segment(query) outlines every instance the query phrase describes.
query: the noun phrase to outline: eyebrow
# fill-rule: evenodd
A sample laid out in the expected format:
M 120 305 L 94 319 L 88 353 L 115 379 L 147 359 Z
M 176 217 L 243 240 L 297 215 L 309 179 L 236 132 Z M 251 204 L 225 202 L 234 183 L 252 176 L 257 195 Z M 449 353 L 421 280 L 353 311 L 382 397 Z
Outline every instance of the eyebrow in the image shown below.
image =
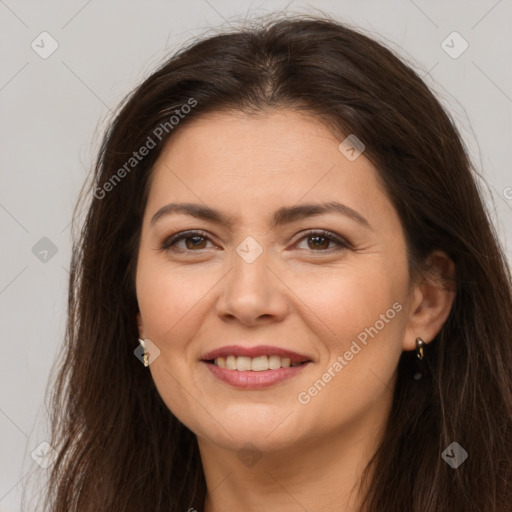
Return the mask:
M 308 217 L 321 215 L 328 213 L 338 213 L 355 221 L 367 228 L 372 229 L 368 221 L 357 211 L 343 204 L 336 202 L 326 202 L 328 203 L 306 204 L 296 206 L 282 207 L 275 211 L 269 222 L 272 228 L 291 223 Z M 159 209 L 153 216 L 150 222 L 151 226 L 164 216 L 181 213 L 189 215 L 199 219 L 210 221 L 231 228 L 235 222 L 235 218 L 205 205 L 190 203 L 170 203 Z

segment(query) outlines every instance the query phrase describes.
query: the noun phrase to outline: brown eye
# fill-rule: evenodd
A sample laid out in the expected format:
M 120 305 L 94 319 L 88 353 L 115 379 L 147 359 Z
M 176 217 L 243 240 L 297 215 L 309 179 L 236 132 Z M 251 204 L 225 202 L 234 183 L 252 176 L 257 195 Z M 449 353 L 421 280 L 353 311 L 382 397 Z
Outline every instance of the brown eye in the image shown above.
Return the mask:
M 191 237 L 187 237 L 182 239 L 185 240 L 185 244 L 188 250 L 189 249 L 200 249 L 204 248 L 204 245 L 206 238 L 201 236 L 195 236 Z
M 350 249 L 351 245 L 350 243 L 339 236 L 333 233 L 326 231 L 310 231 L 298 241 L 307 240 L 307 246 L 306 250 L 309 250 L 313 252 L 331 252 L 346 249 Z M 333 243 L 335 247 L 331 247 Z
M 195 251 L 205 249 L 207 248 L 205 244 L 210 240 L 204 232 L 189 231 L 175 234 L 170 237 L 162 244 L 161 249 L 165 251 Z M 182 241 L 184 241 L 184 246 L 177 245 Z
M 326 237 L 322 236 L 311 236 L 306 238 L 311 242 L 309 245 L 310 248 L 315 249 L 328 249 L 328 248 L 330 241 L 331 240 Z

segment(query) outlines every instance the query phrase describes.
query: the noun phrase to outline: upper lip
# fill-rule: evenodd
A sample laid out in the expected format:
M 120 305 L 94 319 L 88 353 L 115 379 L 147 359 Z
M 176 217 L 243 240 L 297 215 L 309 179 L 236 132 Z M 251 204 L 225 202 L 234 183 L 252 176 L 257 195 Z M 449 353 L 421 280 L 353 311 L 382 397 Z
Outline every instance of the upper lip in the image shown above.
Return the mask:
M 251 347 L 236 345 L 229 345 L 216 349 L 205 354 L 201 358 L 201 360 L 206 361 L 214 360 L 219 357 L 236 356 L 242 356 L 254 358 L 266 355 L 275 355 L 284 358 L 290 358 L 291 363 L 300 363 L 312 360 L 308 356 L 275 346 L 261 345 Z

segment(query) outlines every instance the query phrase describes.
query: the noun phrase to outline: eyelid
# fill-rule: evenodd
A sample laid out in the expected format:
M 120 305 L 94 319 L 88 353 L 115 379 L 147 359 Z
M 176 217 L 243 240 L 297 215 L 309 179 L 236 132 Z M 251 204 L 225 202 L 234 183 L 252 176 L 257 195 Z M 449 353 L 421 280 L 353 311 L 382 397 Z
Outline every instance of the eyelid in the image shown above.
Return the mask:
M 326 253 L 330 253 L 334 251 L 345 249 L 353 249 L 352 245 L 346 238 L 328 230 L 311 228 L 297 234 L 296 239 L 292 244 L 294 246 L 299 242 L 308 237 L 317 236 L 324 237 L 335 243 L 338 247 L 325 250 L 318 250 L 318 251 L 303 249 L 309 252 Z M 165 239 L 161 246 L 160 250 L 164 251 L 172 251 L 173 244 L 187 238 L 200 237 L 213 243 L 210 233 L 206 231 L 198 229 L 192 229 L 178 232 Z M 176 249 L 177 252 L 200 252 L 206 249 L 200 249 L 195 251 L 184 249 Z

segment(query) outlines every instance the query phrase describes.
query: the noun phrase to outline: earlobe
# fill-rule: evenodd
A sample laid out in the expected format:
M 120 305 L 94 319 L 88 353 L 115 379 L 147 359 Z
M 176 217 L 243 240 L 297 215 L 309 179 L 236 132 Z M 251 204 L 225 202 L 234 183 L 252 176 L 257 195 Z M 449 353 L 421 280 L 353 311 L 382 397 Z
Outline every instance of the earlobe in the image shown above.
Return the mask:
M 455 296 L 455 266 L 452 260 L 444 253 L 440 251 L 434 251 L 427 261 L 428 268 L 421 281 L 414 288 L 409 320 L 403 342 L 403 350 L 412 350 L 416 348 L 415 342 L 416 338 L 421 338 L 427 343 L 431 342 L 439 332 L 449 316 Z

